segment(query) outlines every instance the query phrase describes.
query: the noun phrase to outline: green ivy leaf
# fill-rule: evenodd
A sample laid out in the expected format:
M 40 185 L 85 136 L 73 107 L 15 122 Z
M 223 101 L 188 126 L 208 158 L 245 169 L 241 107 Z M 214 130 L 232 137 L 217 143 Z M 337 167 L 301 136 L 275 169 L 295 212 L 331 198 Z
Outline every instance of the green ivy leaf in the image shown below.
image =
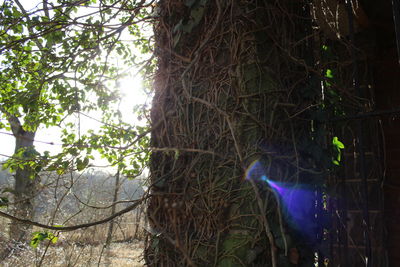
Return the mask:
M 332 144 L 334 148 L 336 154 L 333 160 L 332 159 L 333 164 L 338 166 L 340 165 L 341 157 L 341 150 L 345 148 L 344 144 L 340 141 L 339 141 L 338 137 L 334 136 L 332 140 Z
M 330 79 L 334 78 L 333 73 L 331 69 L 327 69 L 326 72 L 325 77 L 328 78 L 332 78 Z
M 345 148 L 344 144 L 340 141 L 339 141 L 338 137 L 334 136 L 336 137 L 333 137 L 332 143 L 334 146 L 335 147 L 338 149 L 343 149 Z

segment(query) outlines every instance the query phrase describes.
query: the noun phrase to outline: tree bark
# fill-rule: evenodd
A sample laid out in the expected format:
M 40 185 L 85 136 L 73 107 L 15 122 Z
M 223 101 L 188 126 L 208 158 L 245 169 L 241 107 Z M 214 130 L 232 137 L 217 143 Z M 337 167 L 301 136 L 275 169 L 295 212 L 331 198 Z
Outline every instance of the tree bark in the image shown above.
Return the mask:
M 155 93 L 151 115 L 154 123 L 161 120 L 163 124 L 152 131 L 152 154 L 150 166 L 153 188 L 148 210 L 148 216 L 153 232 L 146 247 L 145 258 L 149 266 L 285 266 L 290 263 L 297 264 L 295 257 L 289 258 L 288 250 L 297 248 L 290 240 L 278 212 L 276 198 L 260 179 L 262 173 L 276 179 L 300 181 L 301 174 L 297 144 L 300 140 L 308 138 L 309 121 L 292 119 L 290 114 L 297 116 L 301 105 L 307 106 L 307 101 L 299 103 L 298 95 L 303 95 L 297 88 L 309 78 L 297 57 L 300 48 L 289 47 L 306 34 L 298 28 L 304 18 L 299 15 L 304 10 L 301 1 L 199 1 L 180 1 L 165 0 L 159 2 L 160 20 L 156 30 L 156 39 L 158 55 L 158 71 L 155 81 Z M 255 161 L 262 166 L 257 175 L 248 175 Z
M 120 171 L 118 168 L 118 170 L 115 177 L 114 192 L 112 200 L 112 203 L 116 203 L 118 199 L 118 195 L 120 187 Z M 106 240 L 104 246 L 104 247 L 108 247 L 111 244 L 113 231 L 115 223 L 115 220 L 111 220 L 109 223 L 108 227 Z M 116 205 L 113 205 L 111 208 L 111 216 L 115 214 L 116 210 Z
M 38 179 L 35 172 L 31 167 L 26 166 L 23 168 L 17 168 L 15 173 L 14 200 L 15 204 L 13 208 L 14 210 L 13 215 L 19 218 L 33 219 L 34 215 L 34 199 L 36 195 Z M 12 222 L 10 226 L 10 239 L 19 242 L 29 242 L 32 226 L 17 222 Z M 16 139 L 15 153 L 21 149 L 25 149 L 27 154 L 34 148 L 33 144 L 35 133 L 31 132 L 26 132 L 21 129 Z

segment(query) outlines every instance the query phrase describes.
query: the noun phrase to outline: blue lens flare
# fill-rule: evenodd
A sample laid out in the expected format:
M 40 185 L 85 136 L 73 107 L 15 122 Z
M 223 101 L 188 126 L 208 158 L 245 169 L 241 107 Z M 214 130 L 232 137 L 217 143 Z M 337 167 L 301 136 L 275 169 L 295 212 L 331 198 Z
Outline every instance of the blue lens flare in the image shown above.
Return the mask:
M 279 197 L 283 211 L 288 223 L 294 228 L 300 231 L 304 237 L 306 237 L 310 241 L 314 241 L 316 233 L 317 228 L 315 216 L 316 195 L 314 191 L 303 188 L 296 186 L 267 180 L 267 182 L 271 187 L 275 191 Z
M 288 224 L 293 228 L 297 230 L 300 234 L 311 242 L 315 241 L 316 231 L 317 227 L 316 222 L 315 205 L 316 207 L 316 191 L 304 186 L 274 181 L 267 177 L 264 166 L 258 161 L 254 161 L 249 167 L 246 172 L 246 179 L 251 179 L 255 181 L 263 182 L 268 184 L 278 196 L 283 214 Z
M 257 181 L 262 180 L 266 182 L 267 180 L 267 176 L 265 175 L 266 171 L 262 164 L 257 160 L 258 161 L 254 161 L 247 169 L 245 174 L 245 178 L 249 180 Z

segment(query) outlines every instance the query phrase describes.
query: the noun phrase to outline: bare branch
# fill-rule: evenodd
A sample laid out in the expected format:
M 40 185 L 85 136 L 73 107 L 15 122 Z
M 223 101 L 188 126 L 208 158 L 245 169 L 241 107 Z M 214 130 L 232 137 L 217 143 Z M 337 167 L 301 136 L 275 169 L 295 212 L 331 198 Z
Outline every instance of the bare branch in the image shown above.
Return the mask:
M 52 226 L 43 224 L 33 221 L 16 217 L 4 212 L 0 211 L 0 216 L 17 222 L 39 227 L 45 229 L 53 230 L 58 231 L 72 231 L 84 228 L 86 228 L 94 226 L 101 224 L 103 224 L 130 211 L 131 211 L 141 204 L 143 201 L 147 199 L 147 197 L 143 197 L 131 205 L 124 209 L 114 214 L 113 215 L 101 220 L 77 225 L 69 226 Z

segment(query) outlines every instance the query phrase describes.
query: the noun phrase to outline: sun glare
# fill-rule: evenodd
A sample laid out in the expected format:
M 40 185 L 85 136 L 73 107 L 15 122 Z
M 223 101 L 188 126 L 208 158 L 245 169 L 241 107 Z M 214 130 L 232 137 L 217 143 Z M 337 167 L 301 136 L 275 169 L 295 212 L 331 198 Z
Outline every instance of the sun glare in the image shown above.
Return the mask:
M 135 122 L 133 123 L 138 123 L 136 116 L 134 114 L 134 107 L 140 105 L 145 105 L 149 101 L 149 97 L 146 93 L 143 84 L 142 78 L 138 75 L 134 76 L 129 76 L 122 78 L 119 82 L 119 88 L 121 96 L 121 102 L 119 108 L 121 113 L 124 121 L 130 123 Z
M 146 120 L 140 120 L 140 116 L 134 112 L 140 110 L 145 104 L 147 109 L 151 100 L 151 94 L 147 94 L 141 74 L 137 74 L 137 69 L 126 65 L 117 53 L 110 54 L 110 63 L 119 68 L 119 73 L 128 73 L 115 82 L 115 80 L 106 85 L 112 90 L 118 90 L 121 99 L 117 100 L 115 104 L 110 104 L 110 109 L 117 108 L 121 113 L 123 122 L 132 125 L 136 125 L 145 126 Z M 97 132 L 104 123 L 102 123 L 104 115 L 101 110 L 92 110 L 73 113 L 60 124 L 61 128 L 57 126 L 47 128 L 43 126 L 39 128 L 36 135 L 34 144 L 37 150 L 41 153 L 48 151 L 53 155 L 62 152 L 61 131 L 65 123 L 73 123 L 77 127 L 72 131 L 76 131 L 77 135 L 84 135 L 90 130 Z M 0 137 L 0 141 L 3 145 L 0 154 L 0 160 L 4 160 L 14 154 L 15 140 L 11 132 L 4 132 Z M 26 10 L 36 10 L 41 8 L 41 3 L 37 1 L 20 0 Z M 97 98 L 95 93 L 91 92 L 87 92 L 88 101 L 96 104 Z M 123 40 L 133 42 L 134 37 L 128 32 L 123 32 Z M 77 16 L 87 15 L 88 11 L 92 12 L 92 9 L 80 8 Z M 135 54 L 140 54 L 139 50 L 132 48 Z M 114 123 L 118 123 L 119 118 L 113 118 Z

